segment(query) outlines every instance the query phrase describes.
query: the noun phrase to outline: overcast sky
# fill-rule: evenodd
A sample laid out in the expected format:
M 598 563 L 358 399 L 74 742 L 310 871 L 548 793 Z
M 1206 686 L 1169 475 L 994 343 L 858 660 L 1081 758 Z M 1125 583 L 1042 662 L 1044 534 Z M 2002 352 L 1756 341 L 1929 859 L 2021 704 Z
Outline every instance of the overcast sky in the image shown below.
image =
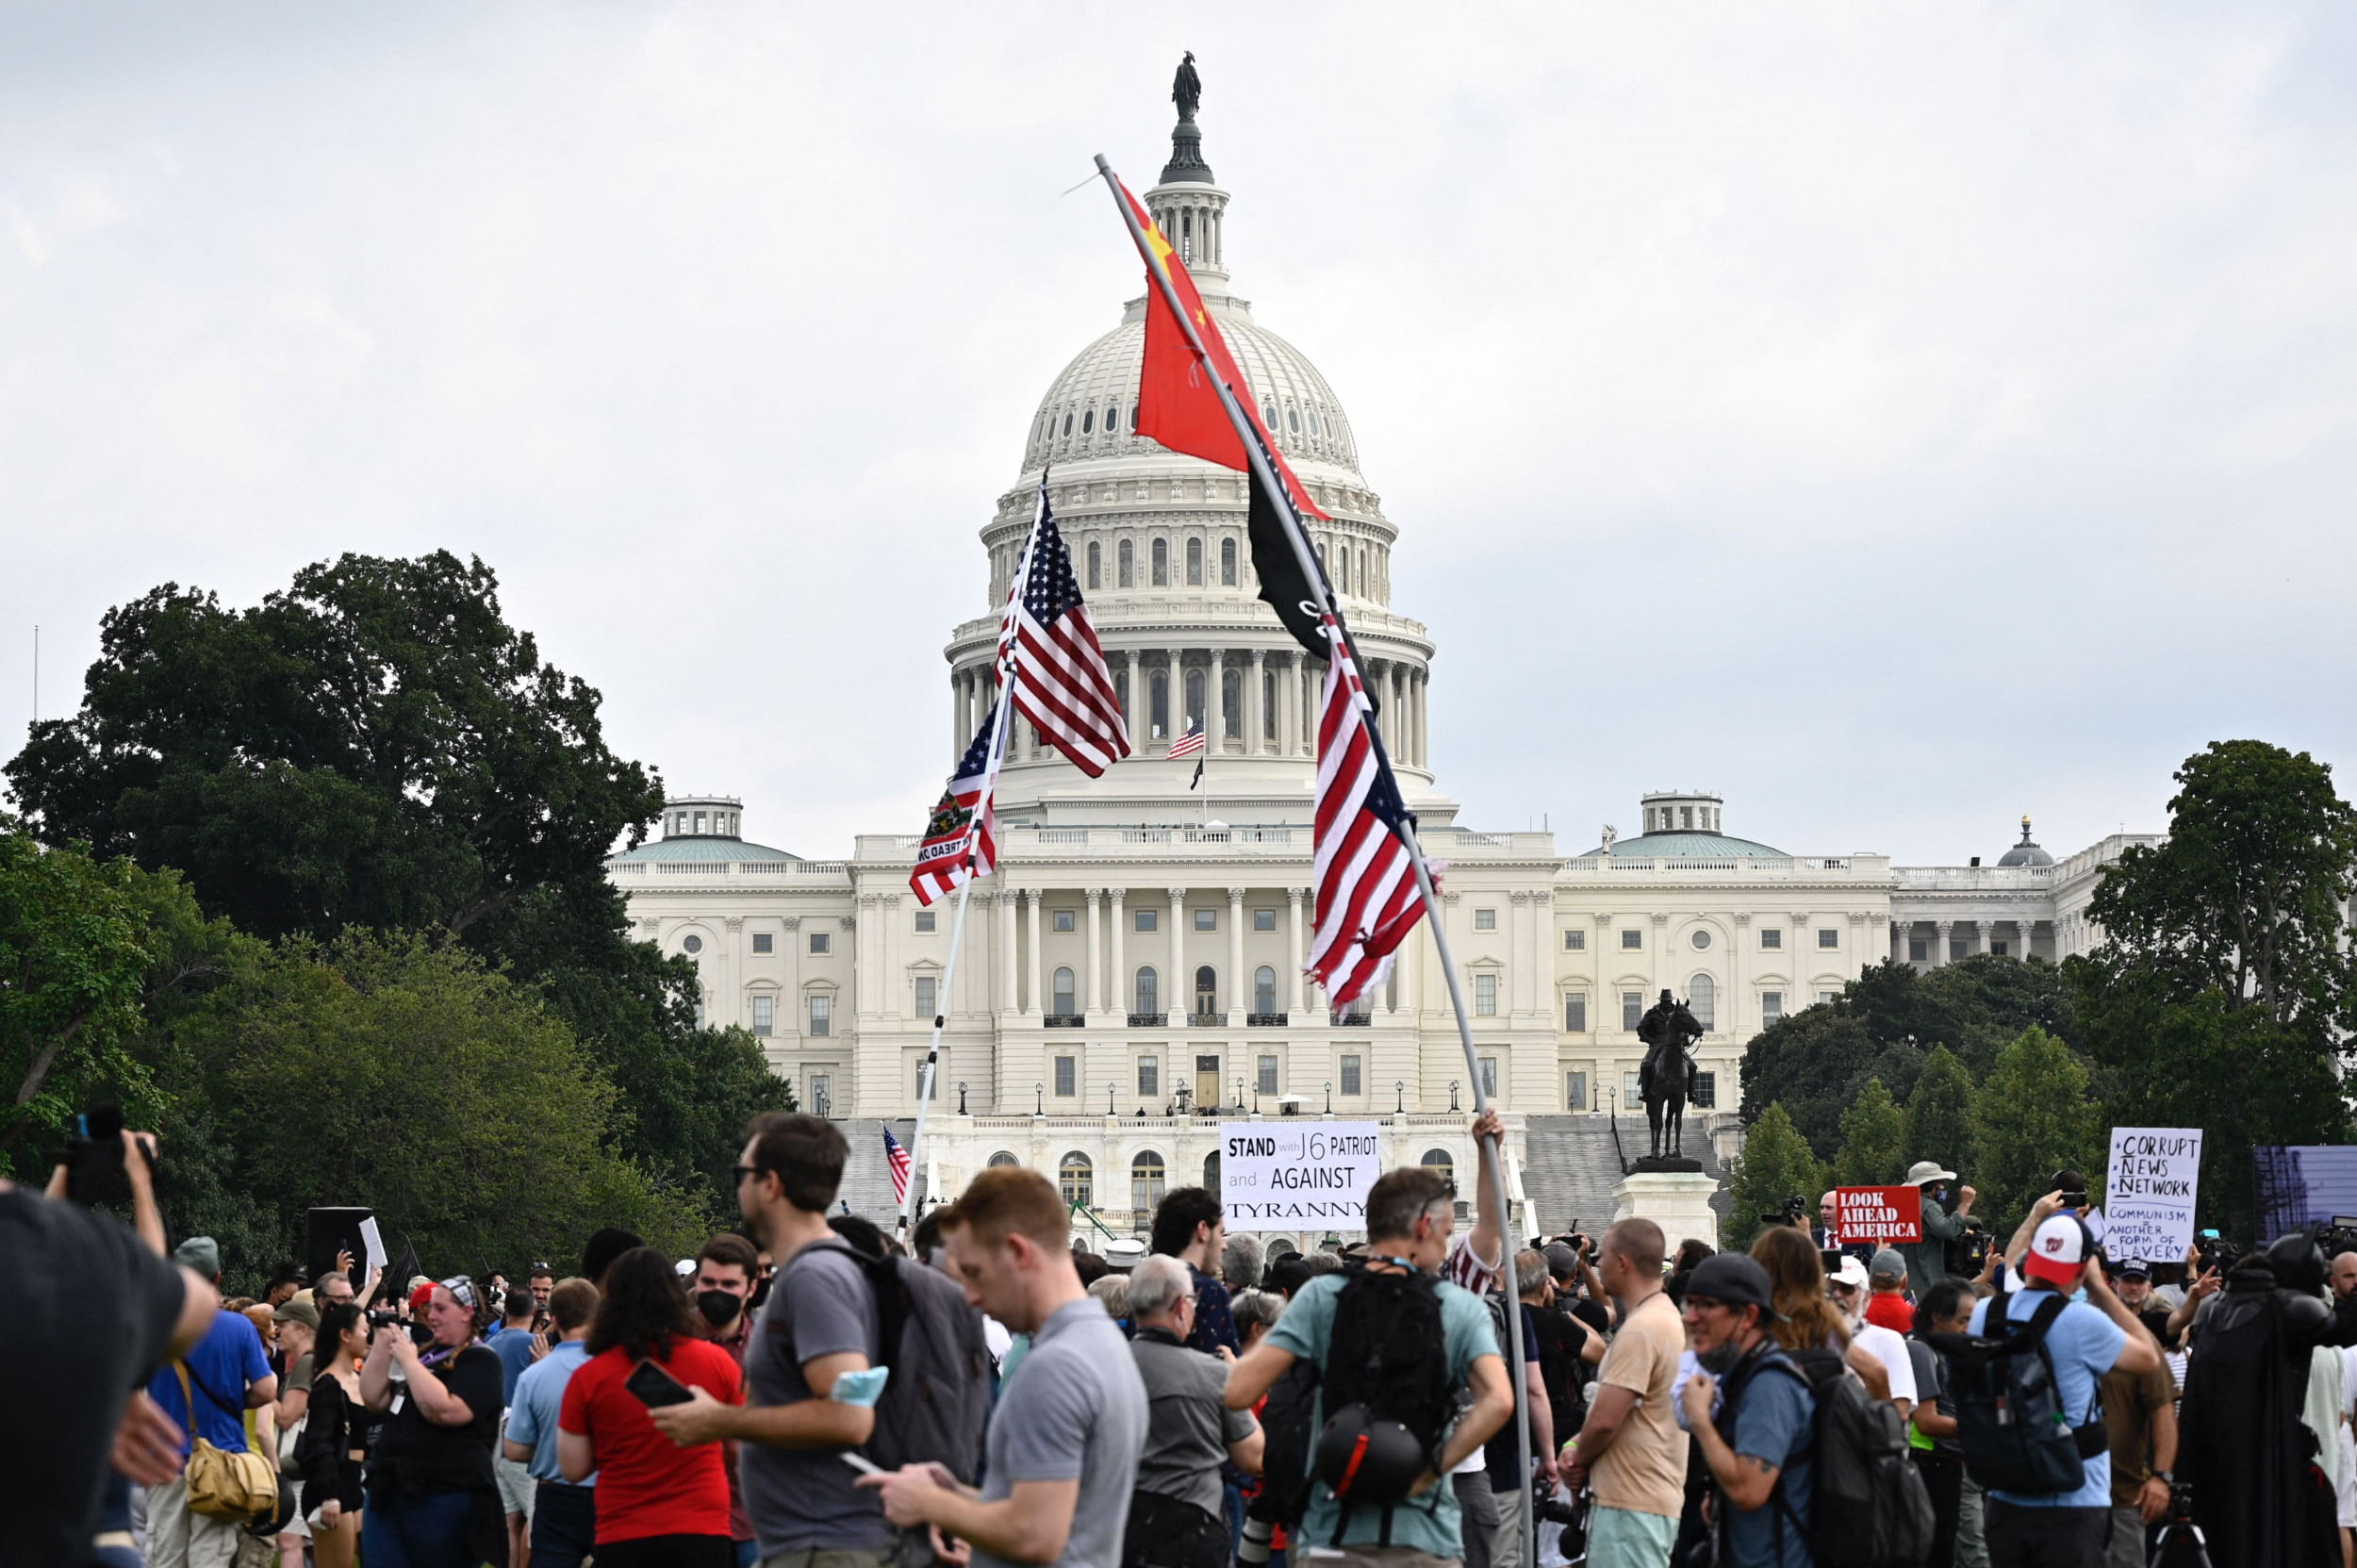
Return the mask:
M 1801 851 L 1881 850 L 1915 864 L 2000 852 L 2025 809 L 2058 855 L 2113 831 L 2164 826 L 2171 767 L 2210 738 L 2260 738 L 2351 762 L 2357 529 L 2357 13 L 2339 7 L 962 7 L 505 5 L 55 6 L 0 12 L 0 751 L 22 744 L 39 622 L 44 714 L 74 702 L 105 609 L 170 580 L 244 604 L 339 552 L 480 553 L 551 660 L 602 690 L 609 738 L 679 787 L 742 794 L 750 837 L 832 859 L 860 832 L 915 832 L 947 766 L 943 641 L 985 598 L 979 529 L 1015 473 L 1037 399 L 1140 285 L 1135 256 L 1100 189 L 1062 196 L 1101 150 L 1142 190 L 1164 159 L 1178 54 L 1198 55 L 1206 157 L 1233 196 L 1228 256 L 1257 318 L 1319 364 L 1353 419 L 1365 471 L 1401 532 L 1393 592 L 1438 640 L 1431 716 L 1439 779 L 1476 827 L 1552 823 L 1570 853 L 1660 784 L 1723 790 L 1730 831 Z

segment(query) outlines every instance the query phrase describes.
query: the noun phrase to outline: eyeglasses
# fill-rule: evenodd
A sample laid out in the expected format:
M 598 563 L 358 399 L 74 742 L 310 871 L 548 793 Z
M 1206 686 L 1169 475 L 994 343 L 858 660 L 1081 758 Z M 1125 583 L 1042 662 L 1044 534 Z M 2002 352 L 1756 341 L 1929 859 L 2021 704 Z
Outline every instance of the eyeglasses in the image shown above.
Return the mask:
M 757 1165 L 738 1164 L 732 1166 L 733 1182 L 739 1185 L 749 1179 L 757 1180 L 764 1168 Z

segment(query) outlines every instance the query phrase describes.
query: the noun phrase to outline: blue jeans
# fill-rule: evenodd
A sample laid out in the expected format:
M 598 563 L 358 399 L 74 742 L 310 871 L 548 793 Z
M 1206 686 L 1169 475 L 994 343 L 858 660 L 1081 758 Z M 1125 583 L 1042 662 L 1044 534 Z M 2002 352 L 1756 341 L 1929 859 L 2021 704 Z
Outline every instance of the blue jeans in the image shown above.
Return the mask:
M 541 1479 L 536 1483 L 531 1536 L 530 1568 L 576 1568 L 594 1552 L 595 1543 L 595 1487 Z
M 467 1542 L 474 1500 L 469 1493 L 452 1492 L 413 1495 L 369 1495 L 362 1528 L 362 1554 L 370 1568 L 476 1568 Z

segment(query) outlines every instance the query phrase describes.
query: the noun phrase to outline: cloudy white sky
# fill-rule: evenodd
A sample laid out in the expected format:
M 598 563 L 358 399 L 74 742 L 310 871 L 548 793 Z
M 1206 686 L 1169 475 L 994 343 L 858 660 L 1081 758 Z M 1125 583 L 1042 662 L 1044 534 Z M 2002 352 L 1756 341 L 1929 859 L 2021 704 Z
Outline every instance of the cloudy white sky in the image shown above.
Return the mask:
M 1137 288 L 1136 261 L 1099 190 L 1063 196 L 1100 150 L 1142 190 L 1165 156 L 1170 73 L 1182 47 L 1199 56 L 1206 156 L 1233 195 L 1229 256 L 1259 318 L 1319 363 L 1353 417 L 1367 473 L 1403 534 L 1393 585 L 1440 642 L 1431 712 L 1441 781 L 1481 827 L 1550 819 L 1571 852 L 1659 784 L 1722 788 L 1731 830 L 1799 850 L 1885 850 L 1920 864 L 2001 850 L 2024 809 L 2056 852 L 2164 820 L 2171 767 L 2212 737 L 2263 736 L 2350 764 L 2357 530 L 2357 13 L 2331 7 L 1049 7 L 16 5 L 0 16 L 0 748 L 21 743 L 40 623 L 44 712 L 74 701 L 105 608 L 171 580 L 245 603 L 336 553 L 479 553 L 552 659 L 603 690 L 611 739 L 679 786 L 743 794 L 751 835 L 812 856 L 918 825 L 944 767 L 943 638 L 984 602 L 978 529 L 1015 470 L 1036 399 Z

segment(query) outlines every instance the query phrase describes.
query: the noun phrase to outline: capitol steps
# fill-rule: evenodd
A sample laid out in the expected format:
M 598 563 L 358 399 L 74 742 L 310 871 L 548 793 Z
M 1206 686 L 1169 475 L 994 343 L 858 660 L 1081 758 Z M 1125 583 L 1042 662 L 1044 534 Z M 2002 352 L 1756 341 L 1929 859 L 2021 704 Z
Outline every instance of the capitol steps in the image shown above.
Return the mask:
M 1577 1229 L 1596 1236 L 1610 1222 L 1616 1208 L 1613 1193 L 1621 1179 L 1622 1165 L 1607 1118 L 1585 1114 L 1536 1114 L 1525 1117 L 1524 1192 L 1548 1235 Z M 1687 1153 L 1700 1160 L 1705 1172 L 1722 1184 L 1711 1204 L 1723 1219 L 1727 1212 L 1726 1173 L 1713 1152 L 1703 1116 L 1689 1117 L 1684 1139 Z M 1640 1117 L 1620 1119 L 1621 1150 L 1633 1159 L 1646 1152 L 1647 1129 Z M 1673 1249 L 1682 1238 L 1671 1235 L 1667 1241 Z
M 889 1233 L 897 1221 L 898 1205 L 895 1198 L 881 1130 L 887 1125 L 903 1148 L 910 1147 L 915 1128 L 913 1117 L 885 1120 L 870 1117 L 853 1117 L 836 1121 L 849 1147 L 838 1197 L 838 1207 L 848 1201 L 852 1213 L 866 1218 Z M 920 1171 L 918 1192 L 923 1196 Z

